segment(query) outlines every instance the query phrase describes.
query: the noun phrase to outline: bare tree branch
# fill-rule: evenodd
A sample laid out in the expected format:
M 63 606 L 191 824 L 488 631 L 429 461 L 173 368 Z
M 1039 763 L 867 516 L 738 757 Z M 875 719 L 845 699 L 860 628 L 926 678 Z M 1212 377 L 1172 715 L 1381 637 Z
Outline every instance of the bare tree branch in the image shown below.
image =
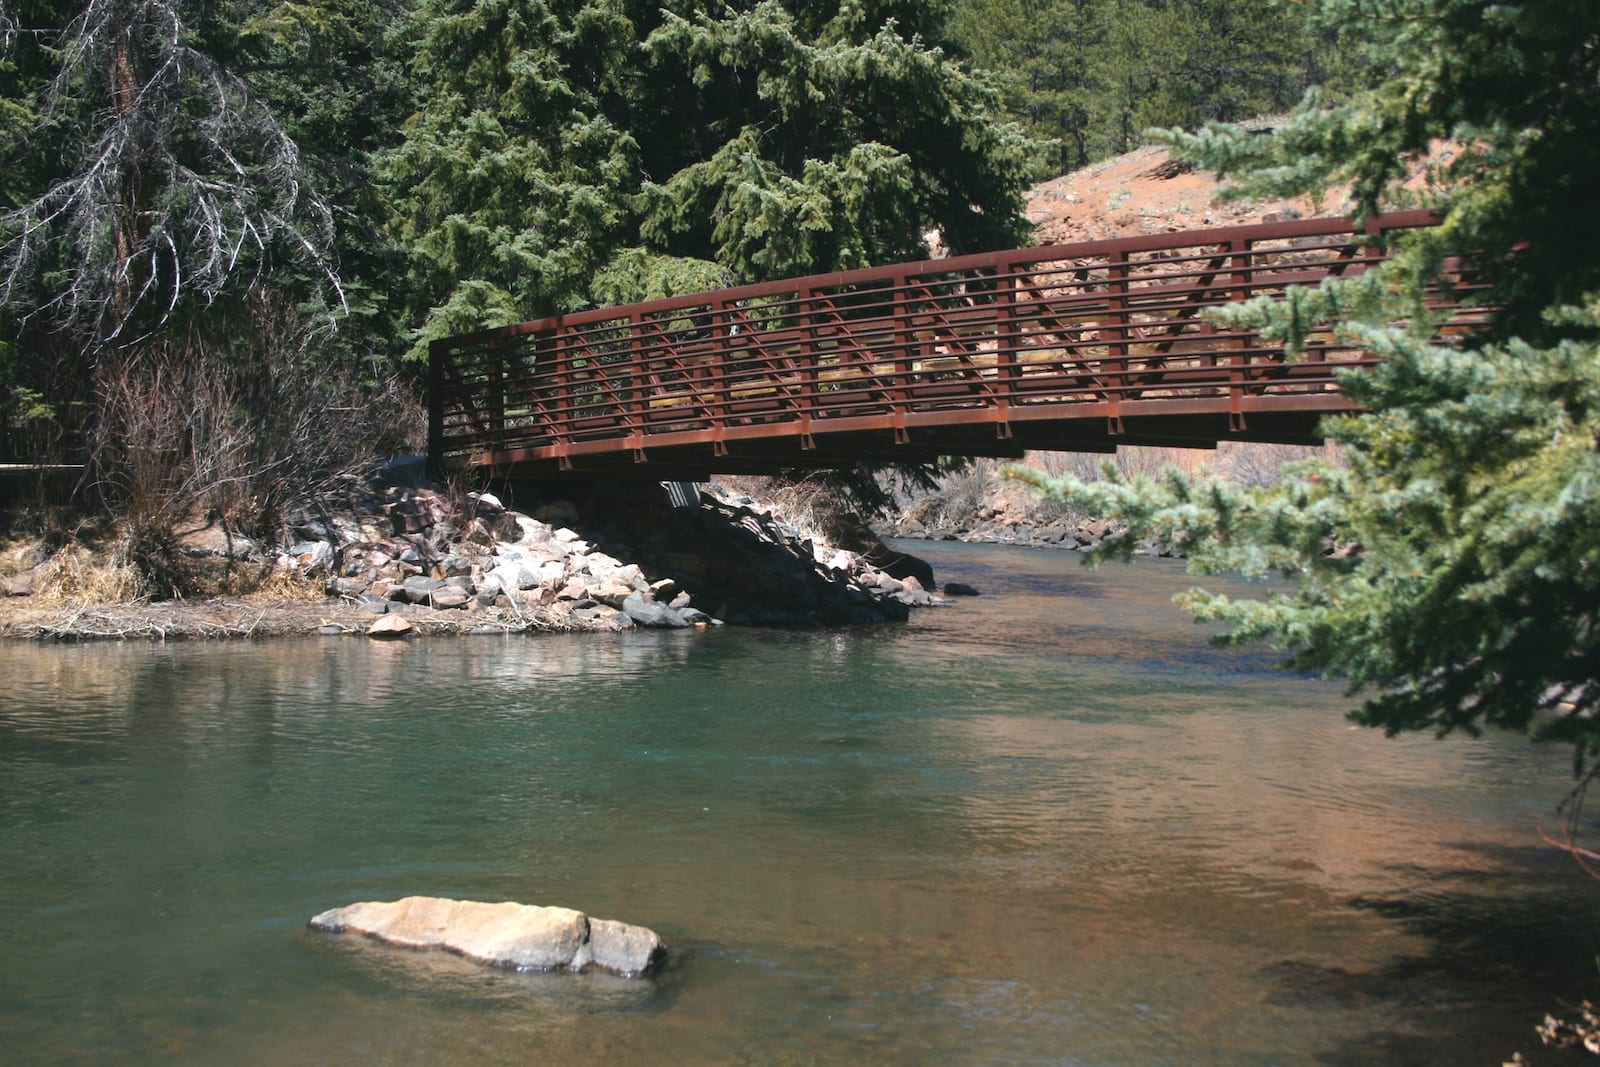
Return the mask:
M 287 261 L 313 279 L 330 305 L 344 307 L 344 295 L 332 250 L 333 214 L 314 188 L 296 145 L 240 78 L 185 41 L 186 0 L 89 0 L 80 15 L 60 33 L 60 68 L 42 96 L 40 118 L 24 150 L 63 152 L 68 176 L 0 218 L 0 304 L 25 321 L 39 319 L 93 347 L 129 343 L 160 327 L 185 301 L 207 306 L 225 293 L 254 289 L 273 266 Z M 22 31 L 13 10 L 0 0 L 0 44 Z

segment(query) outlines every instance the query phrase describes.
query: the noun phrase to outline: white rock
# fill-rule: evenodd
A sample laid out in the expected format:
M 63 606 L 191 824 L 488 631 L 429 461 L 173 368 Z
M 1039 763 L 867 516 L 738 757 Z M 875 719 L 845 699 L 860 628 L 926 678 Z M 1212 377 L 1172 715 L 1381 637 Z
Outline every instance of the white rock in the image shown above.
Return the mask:
M 521 531 L 521 536 L 518 543 L 529 547 L 540 547 L 550 543 L 553 535 L 553 530 L 551 526 L 519 512 L 510 513 Z
M 485 579 L 493 577 L 503 591 L 524 590 L 538 585 L 538 573 L 524 562 L 518 561 L 509 561 L 499 564 L 490 570 Z
M 591 966 L 629 977 L 645 975 L 660 965 L 666 953 L 658 935 L 648 929 L 610 920 L 592 920 L 580 912 L 560 907 L 542 907 L 509 902 L 492 903 L 425 897 L 409 897 L 395 902 L 361 902 L 319 913 L 308 922 L 313 929 L 334 933 L 357 932 L 394 945 L 418 949 L 441 948 L 487 964 L 521 970 L 582 970 Z
M 566 582 L 566 568 L 562 560 L 548 560 L 541 564 L 537 572 L 537 585 L 543 589 L 557 589 Z

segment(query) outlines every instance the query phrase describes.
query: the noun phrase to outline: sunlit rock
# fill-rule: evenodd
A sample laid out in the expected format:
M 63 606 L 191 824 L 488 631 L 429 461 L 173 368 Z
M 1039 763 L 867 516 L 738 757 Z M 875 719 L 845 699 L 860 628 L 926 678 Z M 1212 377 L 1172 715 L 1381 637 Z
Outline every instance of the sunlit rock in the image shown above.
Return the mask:
M 413 625 L 406 619 L 400 615 L 386 613 L 375 619 L 366 632 L 369 637 L 378 638 L 401 638 L 413 631 Z
M 427 897 L 410 897 L 391 902 L 361 902 L 319 913 L 308 922 L 312 929 L 333 933 L 359 933 L 390 944 L 415 949 L 442 949 L 489 965 L 525 971 L 580 971 L 592 966 L 625 977 L 643 976 L 660 966 L 667 953 L 658 935 L 648 929 L 615 921 L 594 919 L 571 909 L 504 902 L 494 903 Z

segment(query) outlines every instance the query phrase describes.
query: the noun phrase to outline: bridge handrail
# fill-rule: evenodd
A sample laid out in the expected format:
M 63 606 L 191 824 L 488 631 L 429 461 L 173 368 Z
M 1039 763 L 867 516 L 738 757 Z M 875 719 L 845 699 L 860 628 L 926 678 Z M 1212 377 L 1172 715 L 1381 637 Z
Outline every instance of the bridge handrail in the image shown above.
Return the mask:
M 891 279 L 901 274 L 955 273 L 992 266 L 1019 266 L 1062 259 L 1091 258 L 1118 251 L 1131 253 L 1193 247 L 1197 244 L 1223 244 L 1246 238 L 1252 242 L 1362 233 L 1374 236 L 1431 225 L 1437 221 L 1436 212 L 1420 209 L 1370 216 L 1366 229 L 1358 231 L 1347 217 L 1323 217 L 1190 230 L 977 253 L 781 279 L 621 305 L 551 315 L 515 324 L 456 335 L 434 343 L 455 346 L 588 324 L 617 318 L 620 311 L 648 315 L 702 305 L 712 293 L 729 303 L 766 297 L 799 289 L 831 288 Z
M 625 455 L 643 463 L 651 450 L 704 448 L 725 457 L 729 442 L 788 436 L 809 452 L 817 436 L 888 432 L 896 446 L 913 445 L 913 430 L 925 437 L 922 452 L 941 447 L 927 428 L 987 424 L 1002 441 L 1028 420 L 1104 419 L 1108 435 L 1120 433 L 1122 415 L 1143 403 L 1174 412 L 1220 412 L 1229 426 L 1243 430 L 1248 411 L 1337 410 L 1334 372 L 1371 358 L 1338 345 L 1328 332 L 1314 337 L 1306 360 L 1286 364 L 1278 346 L 1242 332 L 1218 329 L 1198 315 L 1205 307 L 1366 269 L 1382 260 L 1381 235 L 1434 222 L 1426 210 L 1372 217 L 1359 229 L 1346 219 L 1304 219 L 1010 250 L 808 276 L 559 315 L 443 339 L 430 346 L 430 455 L 435 462 L 570 464 L 576 456 Z

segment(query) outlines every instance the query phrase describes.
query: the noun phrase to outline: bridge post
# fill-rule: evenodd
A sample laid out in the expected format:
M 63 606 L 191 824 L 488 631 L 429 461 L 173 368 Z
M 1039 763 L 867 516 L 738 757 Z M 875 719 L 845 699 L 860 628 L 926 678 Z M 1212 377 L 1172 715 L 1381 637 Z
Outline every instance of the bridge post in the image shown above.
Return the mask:
M 628 319 L 628 373 L 625 379 L 626 386 L 619 396 L 619 407 L 624 429 L 630 441 L 635 463 L 644 463 L 647 459 L 644 444 L 644 429 L 647 423 L 650 386 L 643 359 L 642 314 L 635 308 L 630 313 Z
M 711 393 L 711 418 L 719 431 L 726 426 L 730 410 L 731 388 L 728 364 L 731 346 L 726 299 L 719 296 L 711 301 L 707 327 L 712 333 L 711 359 L 709 368 Z M 719 457 L 727 455 L 727 448 L 720 434 L 713 443 L 713 454 Z
M 557 383 L 550 429 L 553 438 L 559 445 L 558 468 L 565 470 L 571 468 L 571 461 L 566 452 L 566 445 L 570 441 L 576 416 L 575 370 L 571 353 L 571 340 L 562 326 L 562 317 L 557 315 L 551 333 L 550 363 Z
M 490 390 L 490 409 L 489 420 L 493 449 L 497 451 L 502 448 L 504 438 L 506 401 L 505 392 L 505 345 L 503 341 L 497 341 L 490 346 L 490 363 L 489 370 Z
M 902 268 L 891 274 L 890 283 L 893 288 L 890 319 L 891 365 L 894 369 L 894 383 L 889 395 L 895 428 L 895 444 L 909 443 L 905 420 L 913 395 L 915 329 L 913 320 L 915 316 L 909 292 L 909 273 Z
M 1021 368 L 1019 363 L 1020 335 L 1017 303 L 1019 266 L 1010 257 L 996 262 L 997 287 L 996 358 L 997 397 L 996 402 L 996 437 L 1003 440 L 1012 438 L 1009 415 L 1011 403 L 1015 396 Z
M 797 335 L 800 339 L 799 346 L 803 354 L 798 368 L 801 381 L 801 398 L 800 405 L 803 442 L 810 439 L 811 420 L 820 413 L 820 388 L 821 384 L 820 353 L 815 334 L 816 316 L 814 311 L 815 287 L 811 284 L 799 284 L 795 289 Z
M 1243 408 L 1250 356 L 1236 352 L 1227 358 L 1230 364 L 1228 374 L 1229 432 L 1237 434 L 1246 430 Z M 1254 245 L 1249 239 L 1235 238 L 1228 245 L 1231 269 L 1230 281 L 1232 288 L 1230 299 L 1237 302 L 1249 299 L 1252 289 L 1250 282 L 1253 276 L 1251 257 Z
M 445 360 L 450 349 L 449 338 L 433 339 L 429 345 L 427 464 L 430 476 L 438 477 L 442 472 L 444 446 Z
M 1108 331 L 1115 335 L 1116 340 L 1106 340 L 1107 363 L 1111 365 L 1108 373 L 1101 377 L 1106 389 L 1107 435 L 1116 439 L 1123 431 L 1120 413 L 1120 401 L 1129 377 L 1131 315 L 1128 303 L 1128 271 L 1126 250 L 1119 247 L 1107 253 L 1107 326 L 1101 330 L 1103 338 Z

